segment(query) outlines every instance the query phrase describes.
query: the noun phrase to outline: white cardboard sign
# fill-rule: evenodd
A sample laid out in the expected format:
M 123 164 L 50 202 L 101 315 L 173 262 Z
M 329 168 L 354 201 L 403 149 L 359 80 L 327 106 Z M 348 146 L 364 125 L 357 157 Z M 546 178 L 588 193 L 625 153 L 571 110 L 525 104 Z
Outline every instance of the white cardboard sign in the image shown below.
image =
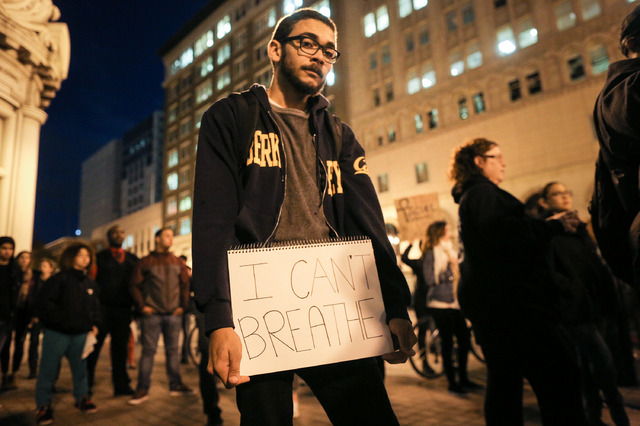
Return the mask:
M 369 240 L 349 241 L 326 242 L 267 248 L 229 250 L 228 259 L 233 317 L 236 332 L 240 338 L 243 350 L 240 371 L 242 375 L 254 375 L 332 363 L 379 355 L 394 351 L 388 327 L 372 248 Z

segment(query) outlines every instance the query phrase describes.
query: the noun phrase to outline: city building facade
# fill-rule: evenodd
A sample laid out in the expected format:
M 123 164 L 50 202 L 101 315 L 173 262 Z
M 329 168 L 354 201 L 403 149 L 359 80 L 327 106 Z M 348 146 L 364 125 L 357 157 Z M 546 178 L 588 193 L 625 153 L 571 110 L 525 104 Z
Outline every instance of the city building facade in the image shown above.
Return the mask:
M 47 118 L 46 109 L 67 76 L 70 58 L 70 41 L 67 25 L 57 21 L 60 17 L 60 10 L 49 0 L 36 0 L 28 2 L 0 2 L 0 235 L 11 235 L 15 238 L 18 250 L 30 250 L 32 246 L 40 130 Z
M 187 245 L 190 238 L 193 177 L 198 127 L 203 113 L 217 99 L 250 86 L 254 82 L 269 85 L 271 69 L 265 50 L 274 25 L 281 16 L 300 7 L 313 7 L 335 19 L 339 32 L 338 48 L 342 53 L 325 90 L 335 112 L 350 125 L 367 152 L 368 169 L 380 199 L 389 229 L 399 226 L 394 202 L 398 199 L 423 194 L 437 194 L 444 216 L 453 223 L 457 223 L 457 208 L 450 195 L 451 184 L 446 175 L 453 149 L 469 138 L 481 136 L 500 142 L 507 166 L 504 187 L 522 200 L 549 181 L 560 180 L 575 192 L 575 205 L 585 219 L 592 186 L 597 144 L 591 116 L 594 101 L 605 80 L 608 64 L 622 58 L 617 48 L 619 24 L 638 1 L 617 0 L 379 0 L 321 1 L 286 0 L 234 0 L 210 3 L 159 51 L 166 69 L 164 84 L 166 124 L 163 215 L 164 226 L 171 226 Z

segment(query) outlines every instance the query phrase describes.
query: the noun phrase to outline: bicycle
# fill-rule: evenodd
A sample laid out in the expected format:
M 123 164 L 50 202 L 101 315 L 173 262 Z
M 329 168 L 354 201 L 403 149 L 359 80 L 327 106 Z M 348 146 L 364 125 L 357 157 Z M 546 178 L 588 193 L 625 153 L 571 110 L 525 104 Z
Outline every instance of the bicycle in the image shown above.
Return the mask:
M 421 376 L 429 379 L 433 379 L 442 376 L 444 373 L 442 355 L 441 338 L 432 315 L 426 315 L 419 320 L 414 327 L 414 330 L 419 339 L 421 338 L 420 328 L 424 325 L 424 344 L 419 344 L 415 355 L 409 359 L 412 368 Z M 471 340 L 470 351 L 478 360 L 484 363 L 484 359 L 481 348 L 477 343 L 472 328 L 470 327 Z M 457 360 L 457 345 L 454 345 L 453 357 L 454 365 Z

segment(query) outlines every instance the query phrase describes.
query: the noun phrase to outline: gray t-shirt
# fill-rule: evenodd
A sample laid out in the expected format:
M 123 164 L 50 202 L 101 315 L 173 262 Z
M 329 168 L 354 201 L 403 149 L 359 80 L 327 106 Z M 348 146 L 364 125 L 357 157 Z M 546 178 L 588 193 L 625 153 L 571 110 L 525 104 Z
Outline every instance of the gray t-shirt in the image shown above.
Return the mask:
M 286 178 L 285 196 L 279 224 L 276 230 L 275 241 L 307 240 L 329 239 L 330 233 L 323 210 L 321 194 L 318 190 L 317 179 L 317 160 L 316 149 L 313 143 L 309 128 L 308 114 L 298 109 L 284 108 L 272 103 L 273 117 L 281 132 L 282 143 L 285 151 L 287 177 Z

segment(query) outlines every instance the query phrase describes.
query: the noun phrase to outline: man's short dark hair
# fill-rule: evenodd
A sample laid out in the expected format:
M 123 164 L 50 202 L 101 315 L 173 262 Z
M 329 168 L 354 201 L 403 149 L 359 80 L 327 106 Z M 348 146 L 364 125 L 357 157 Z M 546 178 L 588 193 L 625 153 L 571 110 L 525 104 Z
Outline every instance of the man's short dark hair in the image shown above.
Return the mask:
M 313 19 L 321 22 L 327 25 L 333 30 L 336 39 L 337 41 L 337 29 L 335 23 L 329 18 L 314 9 L 308 8 L 302 8 L 288 15 L 283 16 L 278 22 L 272 34 L 272 39 L 281 42 L 289 36 L 295 24 L 300 21 L 308 19 Z
M 9 236 L 4 236 L 0 237 L 0 246 L 7 243 L 11 244 L 14 250 L 15 250 L 15 242 L 13 238 Z
M 630 52 L 627 43 L 628 40 L 632 38 L 636 38 L 640 36 L 640 5 L 635 7 L 633 11 L 624 19 L 621 25 L 620 32 L 620 47 L 622 54 L 626 57 L 628 57 Z M 639 51 L 634 53 L 640 53 Z
M 157 238 L 161 236 L 163 232 L 167 230 L 171 230 L 171 228 L 167 227 L 162 227 L 164 228 L 160 228 L 155 234 L 155 238 Z
M 107 238 L 109 239 L 111 236 L 111 234 L 117 229 L 122 227 L 118 224 L 115 224 L 108 228 L 108 229 L 106 233 Z

